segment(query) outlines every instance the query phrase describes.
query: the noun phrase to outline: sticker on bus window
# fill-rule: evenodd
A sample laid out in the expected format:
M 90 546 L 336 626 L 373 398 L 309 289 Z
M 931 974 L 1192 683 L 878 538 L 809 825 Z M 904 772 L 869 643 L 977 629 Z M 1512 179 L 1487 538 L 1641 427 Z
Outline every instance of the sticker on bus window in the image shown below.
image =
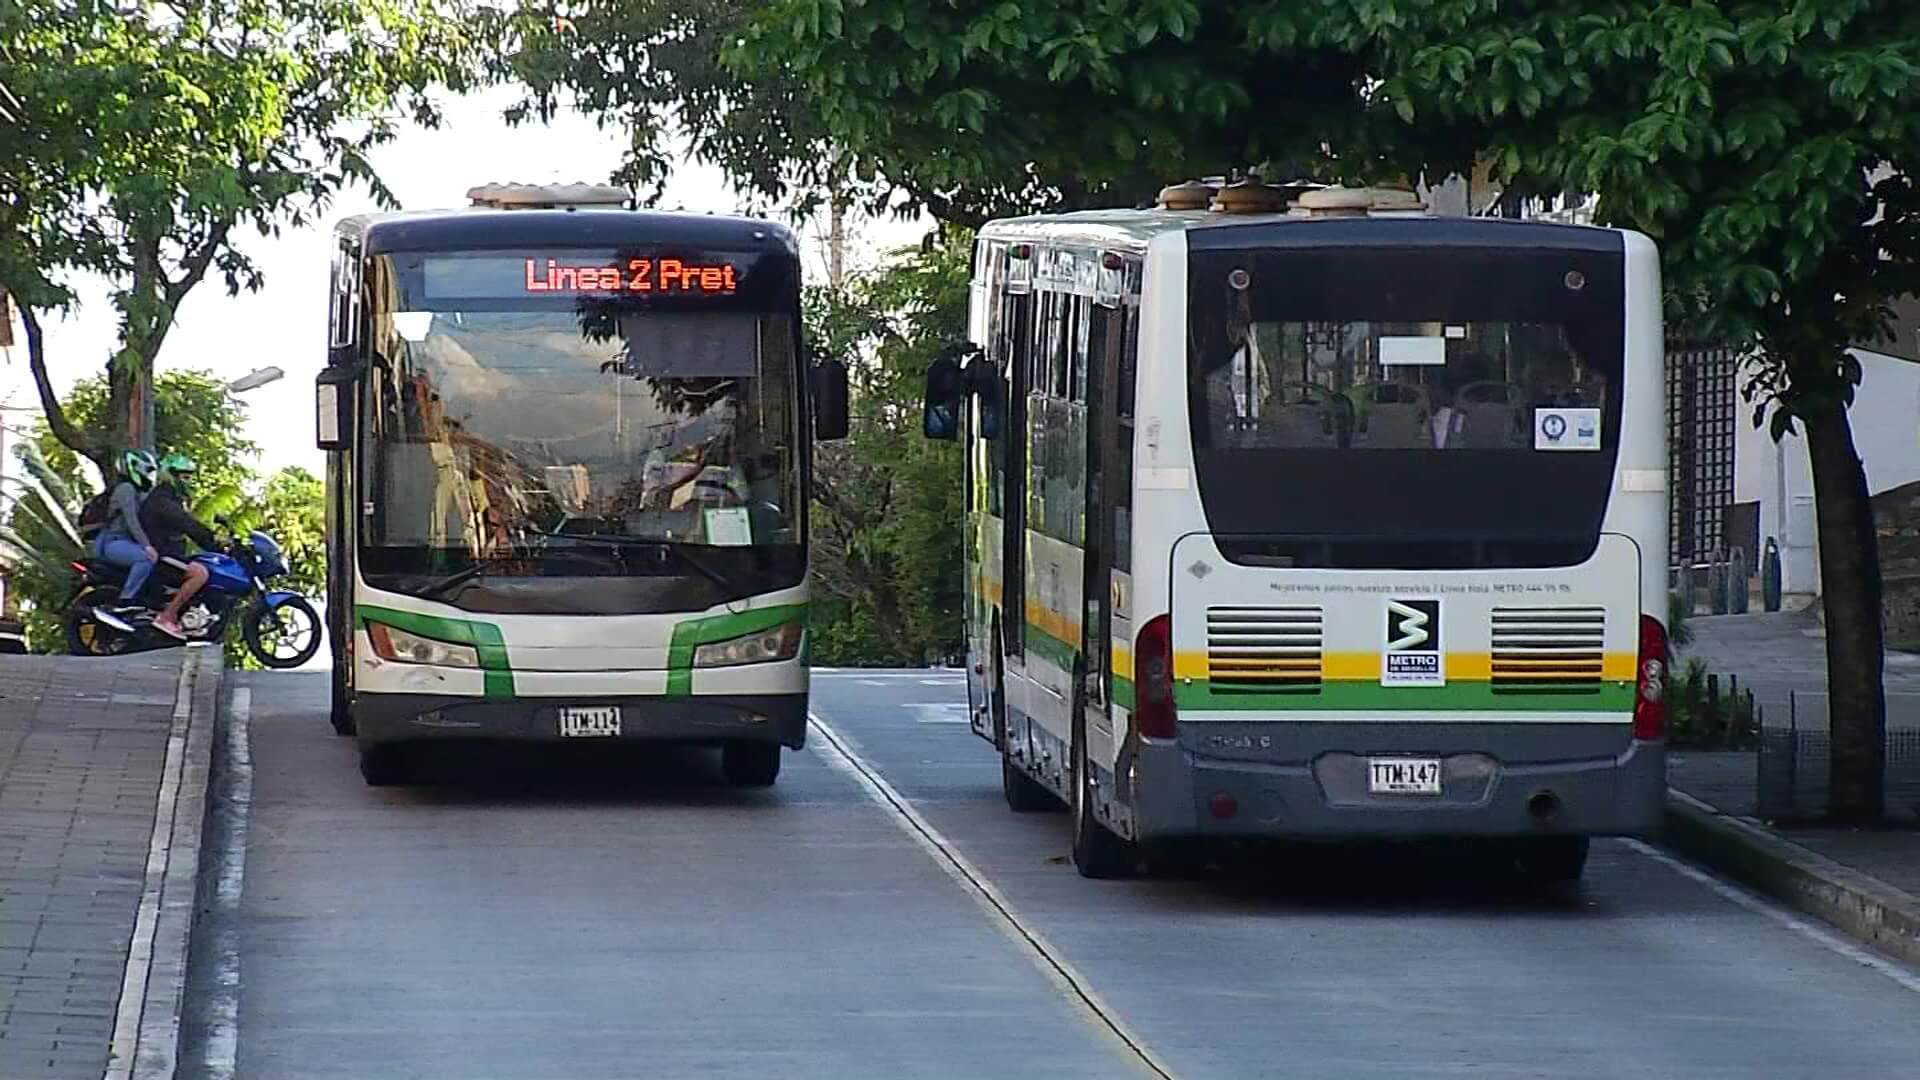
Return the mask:
M 751 524 L 748 509 L 735 507 L 731 508 L 710 508 L 705 511 L 706 543 L 717 546 L 748 546 L 752 544 Z
M 1379 363 L 1384 366 L 1444 366 L 1446 362 L 1446 339 L 1438 337 L 1414 336 L 1382 336 L 1379 340 Z
M 1546 451 L 1596 451 L 1601 449 L 1601 410 L 1597 408 L 1535 408 L 1534 413 L 1535 449 Z

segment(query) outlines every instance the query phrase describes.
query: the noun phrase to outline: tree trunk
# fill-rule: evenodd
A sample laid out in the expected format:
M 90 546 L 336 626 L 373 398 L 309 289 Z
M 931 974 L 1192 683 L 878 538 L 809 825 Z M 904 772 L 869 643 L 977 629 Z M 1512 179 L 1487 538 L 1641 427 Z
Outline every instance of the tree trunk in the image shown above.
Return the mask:
M 49 430 L 61 443 L 90 460 L 100 469 L 103 479 L 113 476 L 113 452 L 110 444 L 89 438 L 72 423 L 51 384 L 44 348 L 43 331 L 34 308 L 21 304 L 21 316 L 28 348 L 29 367 Z
M 1831 746 L 1828 815 L 1838 823 L 1863 824 L 1878 821 L 1884 813 L 1885 705 L 1883 689 L 1884 647 L 1881 574 L 1874 517 L 1863 466 L 1854 447 L 1846 406 L 1838 403 L 1803 414 L 1815 491 L 1823 604 L 1825 613 Z

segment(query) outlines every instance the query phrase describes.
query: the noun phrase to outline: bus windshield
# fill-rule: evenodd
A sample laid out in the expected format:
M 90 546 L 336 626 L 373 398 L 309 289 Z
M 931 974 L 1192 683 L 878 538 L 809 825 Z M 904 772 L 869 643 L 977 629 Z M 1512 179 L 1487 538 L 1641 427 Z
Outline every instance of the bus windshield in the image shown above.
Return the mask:
M 795 314 L 789 310 L 650 308 L 595 298 L 435 300 L 430 289 L 387 310 L 375 305 L 365 428 L 363 562 L 369 572 L 420 576 L 417 587 L 442 574 L 487 578 L 697 575 L 717 578 L 731 594 L 746 586 L 731 579 L 765 569 L 768 550 L 798 558 L 801 523 Z
M 1312 251 L 1213 251 L 1195 255 L 1190 283 L 1189 412 L 1199 486 L 1212 531 L 1226 537 L 1223 550 L 1257 552 L 1280 565 L 1426 569 L 1577 564 L 1595 549 L 1618 450 L 1622 361 L 1618 269 L 1585 252 L 1574 262 L 1533 251 L 1521 259 L 1320 249 Z

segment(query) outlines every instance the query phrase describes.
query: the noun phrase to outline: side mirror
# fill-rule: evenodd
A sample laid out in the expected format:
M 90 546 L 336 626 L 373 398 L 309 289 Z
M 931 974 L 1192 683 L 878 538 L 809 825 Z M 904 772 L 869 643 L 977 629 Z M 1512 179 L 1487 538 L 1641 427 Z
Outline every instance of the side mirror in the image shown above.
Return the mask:
M 810 369 L 811 385 L 814 409 L 814 438 L 821 441 L 845 439 L 848 435 L 850 423 L 848 369 L 842 361 L 825 359 L 818 362 Z
M 926 391 L 923 406 L 923 434 L 927 439 L 949 441 L 957 440 L 959 428 L 959 407 L 967 385 L 959 359 L 951 350 L 945 351 L 929 365 L 926 375 Z
M 965 372 L 968 392 L 974 395 L 977 404 L 981 437 L 990 442 L 1000 438 L 1005 407 L 1005 389 L 998 370 L 976 353 L 973 362 L 967 365 Z
M 358 366 L 342 366 L 325 367 L 316 379 L 316 444 L 322 451 L 341 451 L 350 449 L 352 442 L 353 392 L 358 375 Z

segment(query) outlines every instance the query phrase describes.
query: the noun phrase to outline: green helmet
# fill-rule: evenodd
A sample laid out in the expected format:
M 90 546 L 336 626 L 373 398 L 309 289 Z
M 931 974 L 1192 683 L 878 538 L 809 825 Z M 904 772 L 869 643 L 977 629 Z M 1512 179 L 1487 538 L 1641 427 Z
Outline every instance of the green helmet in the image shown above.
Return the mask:
M 170 483 L 191 478 L 197 471 L 195 464 L 191 458 L 182 454 L 168 454 L 157 463 L 161 479 Z
M 131 483 L 139 490 L 147 490 L 153 486 L 157 477 L 159 466 L 153 454 L 141 449 L 129 449 L 122 452 L 119 463 L 122 472 Z

